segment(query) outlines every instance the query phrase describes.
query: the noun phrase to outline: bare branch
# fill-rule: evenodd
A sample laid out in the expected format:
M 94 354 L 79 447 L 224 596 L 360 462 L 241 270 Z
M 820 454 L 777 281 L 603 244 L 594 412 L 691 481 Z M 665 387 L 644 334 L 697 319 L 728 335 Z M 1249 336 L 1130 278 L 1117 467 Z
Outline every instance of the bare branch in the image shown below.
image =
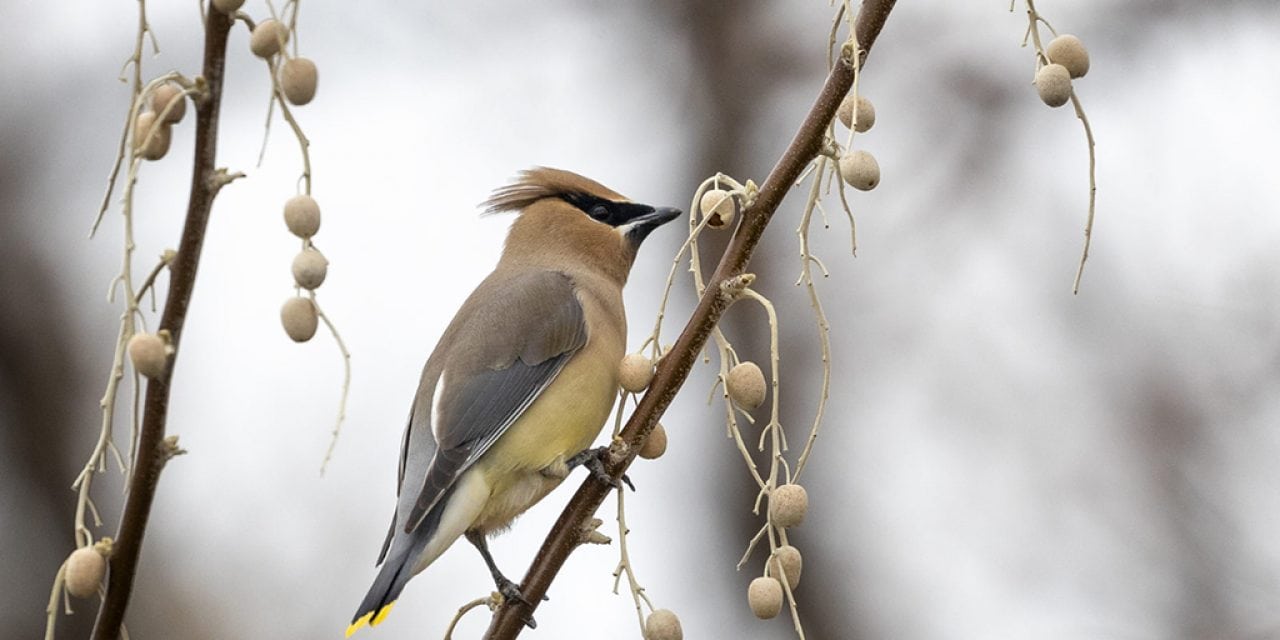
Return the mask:
M 863 63 L 897 0 L 867 0 L 862 6 L 854 27 L 861 50 L 850 60 L 844 58 L 833 67 L 815 103 L 788 148 L 760 188 L 758 197 L 745 209 L 742 220 L 689 321 L 670 352 L 660 361 L 653 381 L 620 435 L 631 446 L 622 448 L 627 454 L 607 457 L 606 471 L 616 479 L 621 476 L 680 388 L 729 302 L 720 292 L 719 284 L 744 273 L 752 254 L 775 211 L 799 175 L 819 153 L 826 130 L 840 102 L 853 85 L 854 65 Z M 577 491 L 556 522 L 526 574 L 520 588 L 528 603 L 507 600 L 496 612 L 485 637 L 489 639 L 515 639 L 578 542 L 580 524 L 594 514 L 613 485 L 590 477 Z
M 105 598 L 98 614 L 93 635 L 94 640 L 114 640 L 120 637 L 125 612 L 128 606 L 143 539 L 160 474 L 165 464 L 177 451 L 165 435 L 172 371 L 181 352 L 180 341 L 191 298 L 210 212 L 219 184 L 216 178 L 216 146 L 227 40 L 233 18 L 219 11 L 210 11 L 206 17 L 205 44 L 202 75 L 207 82 L 207 99 L 195 101 L 197 119 L 193 174 L 187 214 L 177 253 L 171 265 L 170 289 L 158 329 L 168 331 L 175 346 L 179 347 L 164 375 L 148 381 L 142 428 L 129 482 L 129 491 L 110 563 L 110 574 Z

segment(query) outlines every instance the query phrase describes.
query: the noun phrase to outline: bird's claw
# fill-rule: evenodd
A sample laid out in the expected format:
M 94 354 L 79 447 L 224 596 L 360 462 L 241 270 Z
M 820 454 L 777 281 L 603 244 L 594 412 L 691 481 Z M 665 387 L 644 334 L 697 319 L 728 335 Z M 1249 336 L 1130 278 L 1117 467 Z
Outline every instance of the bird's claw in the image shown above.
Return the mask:
M 519 585 L 508 579 L 499 577 L 497 586 L 500 594 L 507 600 L 512 600 L 517 601 L 529 606 L 533 606 L 523 595 L 520 589 Z
M 604 458 L 609 452 L 609 447 L 604 446 L 592 449 L 587 449 L 575 455 L 566 462 L 570 469 L 580 466 L 585 466 L 593 478 L 610 485 L 621 491 L 623 483 L 634 492 L 636 488 L 627 474 L 623 474 L 620 479 L 614 479 L 604 468 Z
M 497 587 L 499 592 L 506 601 L 515 601 L 525 605 L 532 609 L 533 605 L 523 594 L 519 586 L 511 580 L 502 577 L 497 579 Z M 525 625 L 531 629 L 536 629 L 536 620 L 531 616 L 524 620 Z M 548 598 L 544 595 L 542 599 L 547 600 Z

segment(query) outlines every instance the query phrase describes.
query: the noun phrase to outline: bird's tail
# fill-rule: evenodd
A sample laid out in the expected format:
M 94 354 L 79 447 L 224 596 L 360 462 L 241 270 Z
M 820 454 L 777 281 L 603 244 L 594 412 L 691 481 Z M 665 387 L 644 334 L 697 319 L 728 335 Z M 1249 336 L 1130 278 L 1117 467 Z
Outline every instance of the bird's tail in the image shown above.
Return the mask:
M 364 598 L 350 625 L 346 629 L 345 636 L 349 637 L 365 625 L 375 626 L 381 623 L 389 613 L 412 573 L 410 565 L 414 554 L 407 553 L 408 549 L 403 549 L 400 553 L 391 555 L 381 567 L 371 587 Z
M 405 586 L 415 573 L 414 565 L 417 564 L 428 544 L 439 529 L 444 509 L 441 504 L 431 510 L 413 532 L 407 533 L 402 529 L 399 518 L 397 518 L 388 550 L 379 571 L 345 633 L 348 638 L 365 625 L 376 626 L 386 618 Z M 446 503 L 452 488 L 441 502 Z

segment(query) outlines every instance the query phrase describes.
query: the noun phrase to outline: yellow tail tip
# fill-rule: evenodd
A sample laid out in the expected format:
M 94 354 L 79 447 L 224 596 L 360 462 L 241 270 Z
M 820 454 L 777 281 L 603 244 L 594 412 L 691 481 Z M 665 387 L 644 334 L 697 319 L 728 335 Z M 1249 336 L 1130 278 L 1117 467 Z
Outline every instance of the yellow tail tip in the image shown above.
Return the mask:
M 346 638 L 350 638 L 354 633 L 367 624 L 373 615 L 373 613 L 371 612 L 364 615 L 349 625 L 346 630 L 345 635 Z
M 367 624 L 370 626 L 376 626 L 385 620 L 395 603 L 393 600 L 392 602 L 385 605 L 375 613 L 371 611 L 362 616 L 349 625 L 345 633 L 345 637 L 349 638 L 357 631 Z
M 381 608 L 370 623 L 371 626 L 376 626 L 383 622 L 396 602 L 392 601 Z

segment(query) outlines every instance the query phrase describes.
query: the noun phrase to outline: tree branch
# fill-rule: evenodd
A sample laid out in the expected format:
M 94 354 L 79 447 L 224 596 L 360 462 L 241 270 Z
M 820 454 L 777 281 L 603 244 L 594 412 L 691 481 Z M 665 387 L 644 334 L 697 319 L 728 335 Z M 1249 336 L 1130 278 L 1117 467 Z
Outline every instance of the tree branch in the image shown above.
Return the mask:
M 834 66 L 817 99 L 788 148 L 764 182 L 754 202 L 744 212 L 742 222 L 732 238 L 695 311 L 670 352 L 662 358 L 648 390 L 632 414 L 605 462 L 606 471 L 614 478 L 620 478 L 685 381 L 707 339 L 733 298 L 723 294 L 721 285 L 744 273 L 754 250 L 778 206 L 806 166 L 818 155 L 826 131 L 838 106 L 851 87 L 854 75 L 849 59 L 843 59 Z M 580 523 L 593 516 L 612 487 L 608 483 L 588 477 L 564 509 L 526 573 L 520 588 L 528 604 L 509 599 L 496 610 L 485 638 L 491 640 L 509 640 L 517 636 L 570 554 L 580 542 Z M 854 27 L 862 50 L 856 57 L 862 65 L 897 0 L 864 0 Z
M 227 40 L 233 19 L 223 12 L 210 9 L 206 14 L 203 73 L 208 91 L 195 99 L 196 137 L 192 180 L 188 210 L 177 254 L 171 265 L 170 286 L 159 329 L 168 330 L 176 350 L 163 376 L 150 380 L 147 386 L 143 422 L 122 519 L 110 561 L 110 573 L 106 594 L 98 614 L 93 634 L 94 640 L 114 640 L 118 638 L 131 593 L 143 539 L 160 474 L 167 460 L 179 452 L 174 439 L 165 437 L 172 374 L 180 348 L 181 335 L 187 315 L 211 208 L 217 192 L 224 183 L 215 178 L 216 147 Z

